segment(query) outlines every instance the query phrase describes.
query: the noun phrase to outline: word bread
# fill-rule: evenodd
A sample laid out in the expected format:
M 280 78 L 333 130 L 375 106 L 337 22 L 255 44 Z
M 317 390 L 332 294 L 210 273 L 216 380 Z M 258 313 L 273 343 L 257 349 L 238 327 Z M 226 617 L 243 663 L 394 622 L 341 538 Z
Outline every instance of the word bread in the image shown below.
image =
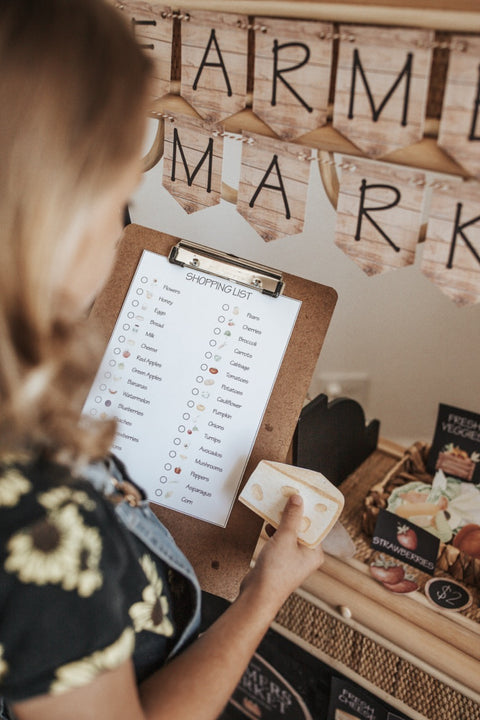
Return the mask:
M 304 504 L 304 514 L 298 540 L 309 547 L 314 547 L 319 544 L 335 524 L 343 508 L 344 498 L 341 492 L 320 473 L 314 471 L 277 462 L 262 460 L 252 474 L 239 496 L 239 500 L 273 526 L 277 527 L 289 496 L 299 493 L 302 497 Z

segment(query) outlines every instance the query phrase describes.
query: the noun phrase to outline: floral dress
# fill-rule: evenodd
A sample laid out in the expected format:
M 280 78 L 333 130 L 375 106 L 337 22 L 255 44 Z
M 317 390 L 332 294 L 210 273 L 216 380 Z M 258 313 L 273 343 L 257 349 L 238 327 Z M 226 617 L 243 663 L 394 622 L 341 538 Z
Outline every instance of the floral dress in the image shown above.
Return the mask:
M 192 589 L 186 579 L 149 551 L 147 546 L 125 529 L 116 516 L 113 504 L 87 481 L 73 478 L 67 467 L 38 459 L 33 462 L 5 461 L 0 466 L 0 696 L 13 703 L 38 695 L 57 694 L 88 683 L 104 670 L 113 669 L 132 656 L 139 682 L 165 661 L 191 612 Z

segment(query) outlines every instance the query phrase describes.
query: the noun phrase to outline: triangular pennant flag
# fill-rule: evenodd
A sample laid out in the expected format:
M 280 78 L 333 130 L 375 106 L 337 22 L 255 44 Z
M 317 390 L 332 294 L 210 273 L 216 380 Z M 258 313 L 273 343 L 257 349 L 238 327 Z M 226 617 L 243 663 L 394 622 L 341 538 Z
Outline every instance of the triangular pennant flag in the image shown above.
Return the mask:
M 423 173 L 400 166 L 344 156 L 341 163 L 342 171 L 337 209 L 335 243 L 368 275 L 373 275 L 413 264 L 420 230 L 425 178 Z
M 184 209 L 188 214 L 219 203 L 221 192 L 221 178 L 223 154 L 223 141 L 222 128 L 188 116 L 177 115 L 170 121 L 165 121 L 163 185 Z
M 309 150 L 298 145 L 284 142 L 252 133 L 243 133 L 241 170 L 237 204 L 237 210 L 260 235 L 267 242 L 284 236 L 298 234 L 303 230 L 307 194 L 310 170 Z
M 173 21 L 173 14 L 170 7 L 151 3 L 147 4 L 138 0 L 125 0 L 121 5 L 116 4 L 130 22 L 138 41 L 148 56 L 152 59 L 154 66 L 150 88 L 150 92 L 154 99 L 162 96 L 170 92 Z
M 182 61 L 181 94 L 197 111 L 203 118 L 210 122 L 217 122 L 223 120 L 241 110 L 245 107 L 246 97 L 248 50 L 248 18 L 240 15 L 202 11 L 190 11 L 188 22 L 182 22 Z
M 474 176 L 480 179 L 480 36 L 451 36 L 448 72 L 438 138 L 438 144 L 455 160 Z
M 431 200 L 426 238 L 422 256 L 421 271 L 444 293 L 460 306 L 480 302 L 480 185 L 476 182 L 457 182 L 453 180 L 434 189 Z
M 333 126 L 368 155 L 378 157 L 420 141 L 423 135 L 434 32 L 430 30 L 360 26 L 341 26 L 334 106 Z
M 333 25 L 314 21 L 289 20 L 260 17 L 255 19 L 257 30 L 255 40 L 255 72 L 253 102 L 253 111 L 283 139 L 288 140 L 294 139 L 325 124 L 327 119 L 332 57 Z

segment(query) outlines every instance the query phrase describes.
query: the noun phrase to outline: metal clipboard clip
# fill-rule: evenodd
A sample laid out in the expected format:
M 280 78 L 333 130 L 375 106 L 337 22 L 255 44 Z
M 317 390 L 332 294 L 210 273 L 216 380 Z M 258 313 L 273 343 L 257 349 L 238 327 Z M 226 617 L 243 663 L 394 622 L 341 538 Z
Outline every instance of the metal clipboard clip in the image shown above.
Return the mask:
M 227 253 L 221 252 L 193 242 L 181 240 L 170 250 L 168 261 L 181 266 L 187 267 L 244 285 L 273 297 L 277 297 L 283 292 L 285 284 L 281 273 L 266 266 L 260 265 Z

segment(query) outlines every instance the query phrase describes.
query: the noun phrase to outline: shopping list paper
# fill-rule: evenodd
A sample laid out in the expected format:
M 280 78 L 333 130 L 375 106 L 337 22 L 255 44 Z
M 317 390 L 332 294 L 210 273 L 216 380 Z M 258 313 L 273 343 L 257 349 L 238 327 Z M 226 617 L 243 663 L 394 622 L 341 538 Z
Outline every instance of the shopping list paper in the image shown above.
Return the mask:
M 164 256 L 144 250 L 84 408 L 84 413 L 99 418 L 115 416 L 119 424 L 112 449 L 125 463 L 135 481 L 144 487 L 151 501 L 220 526 L 226 524 L 302 302 L 285 297 L 273 298 L 236 283 L 170 263 Z

